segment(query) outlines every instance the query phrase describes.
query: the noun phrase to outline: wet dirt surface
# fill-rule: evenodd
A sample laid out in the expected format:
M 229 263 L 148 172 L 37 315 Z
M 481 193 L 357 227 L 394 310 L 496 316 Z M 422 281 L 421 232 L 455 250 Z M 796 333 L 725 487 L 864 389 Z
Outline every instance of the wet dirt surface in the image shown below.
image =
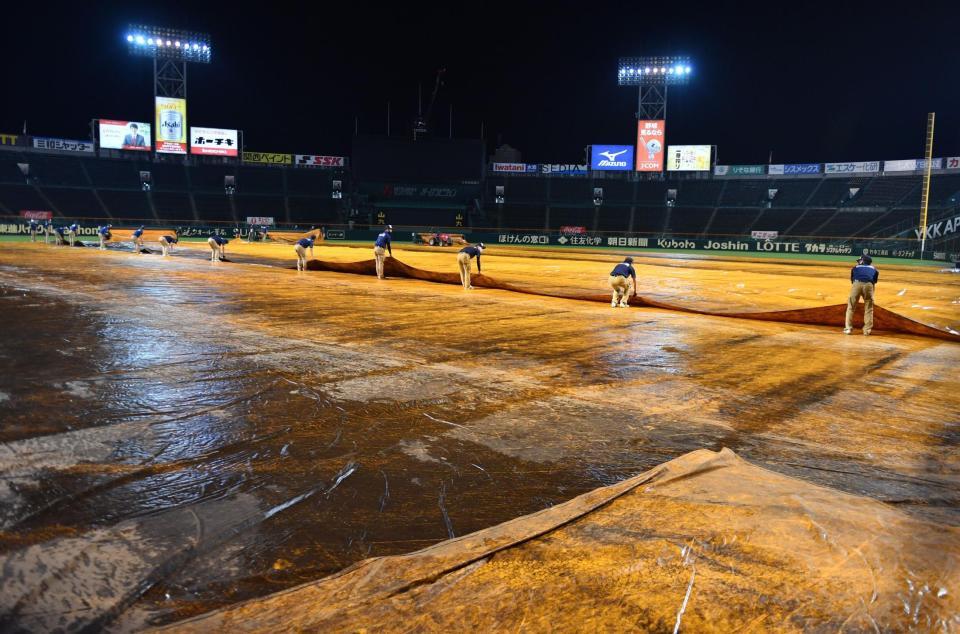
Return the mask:
M 694 449 L 730 447 L 742 457 L 788 475 L 893 504 L 920 519 L 959 526 L 960 436 L 959 345 L 909 336 L 842 337 L 835 329 L 698 316 L 653 309 L 627 309 L 499 291 L 473 291 L 422 282 L 291 270 L 290 247 L 230 244 L 227 263 L 209 263 L 205 244 L 179 248 L 171 258 L 112 251 L 6 244 L 0 254 L 0 584 L 0 630 L 30 630 L 93 625 L 124 631 L 174 620 L 326 575 L 368 556 L 407 552 L 562 502 L 600 485 L 611 484 Z M 642 263 L 640 287 L 685 300 L 783 309 L 812 305 L 788 298 L 802 293 L 739 292 L 748 288 L 799 288 L 837 304 L 848 267 L 726 263 L 698 269 Z M 602 289 L 610 261 L 484 256 L 484 272 L 518 283 Z M 931 295 L 925 318 L 943 327 L 958 326 L 958 277 L 905 268 L 881 273 L 881 283 Z M 398 252 L 403 261 L 433 270 L 447 270 L 452 253 Z M 315 256 L 352 261 L 369 258 L 364 250 L 320 246 Z

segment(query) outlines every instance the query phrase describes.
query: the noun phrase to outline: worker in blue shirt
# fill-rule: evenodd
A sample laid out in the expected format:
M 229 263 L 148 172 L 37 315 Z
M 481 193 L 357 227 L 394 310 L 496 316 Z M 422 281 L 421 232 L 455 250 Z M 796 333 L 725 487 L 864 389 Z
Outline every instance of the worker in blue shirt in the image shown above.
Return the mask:
M 70 246 L 74 246 L 77 234 L 79 230 L 79 225 L 76 223 L 74 223 L 69 226 L 67 234 Z
M 211 249 L 211 262 L 214 262 L 225 259 L 225 245 L 230 241 L 218 235 L 211 235 L 208 240 L 208 244 Z
M 472 290 L 471 277 L 471 267 L 470 260 L 475 257 L 477 262 L 478 270 L 478 274 L 481 273 L 481 255 L 486 247 L 482 242 L 474 246 L 469 246 L 460 250 L 457 257 L 458 264 L 461 280 L 464 290 Z
M 132 233 L 132 239 L 134 246 L 135 253 L 142 254 L 143 240 L 144 227 L 142 224 L 139 228 Z
M 637 292 L 636 272 L 632 265 L 633 261 L 633 257 L 626 257 L 623 262 L 619 264 L 610 272 L 609 283 L 613 291 L 611 305 L 613 307 L 628 307 L 628 303 L 631 277 L 633 281 L 633 295 L 636 296 Z
M 179 238 L 176 230 L 173 235 L 167 234 L 161 235 L 158 240 L 161 248 L 162 256 L 164 257 L 168 256 L 169 252 L 173 250 L 174 245 L 178 244 Z
M 58 226 L 54 228 L 54 235 L 56 239 L 56 244 L 59 246 L 66 244 L 65 228 L 62 226 Z
M 50 239 L 53 235 L 54 230 L 51 220 L 46 220 L 43 226 L 44 234 L 44 240 L 45 244 L 49 244 Z
M 388 224 L 384 231 L 377 236 L 374 247 L 374 252 L 376 263 L 376 272 L 379 279 L 384 279 L 384 262 L 387 253 L 392 257 L 391 240 L 393 226 Z
M 307 249 L 309 249 L 311 257 L 313 256 L 313 249 L 316 237 L 312 235 L 308 237 L 299 239 L 294 247 L 298 259 L 297 262 L 297 271 L 305 271 L 307 268 Z
M 875 286 L 878 280 L 879 272 L 872 264 L 872 257 L 865 254 L 858 259 L 856 264 L 851 270 L 850 278 L 852 284 L 846 312 L 844 334 L 852 334 L 853 316 L 861 295 L 864 301 L 864 316 L 863 335 L 869 335 L 873 328 L 874 314 L 874 302 Z
M 111 230 L 112 225 L 106 225 L 98 227 L 99 249 L 104 251 L 106 242 L 110 240 L 111 236 L 110 228 Z
M 35 219 L 30 219 L 28 228 L 29 234 L 31 238 L 31 242 L 36 242 L 36 236 L 39 229 L 39 225 Z

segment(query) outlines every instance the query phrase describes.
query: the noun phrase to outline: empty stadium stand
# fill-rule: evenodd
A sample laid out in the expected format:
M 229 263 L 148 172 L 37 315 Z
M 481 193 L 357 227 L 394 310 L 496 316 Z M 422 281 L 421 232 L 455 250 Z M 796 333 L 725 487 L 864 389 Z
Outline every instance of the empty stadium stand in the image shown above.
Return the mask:
M 374 224 L 381 213 L 393 224 L 425 228 L 467 226 L 531 231 L 558 230 L 564 226 L 584 227 L 590 232 L 739 236 L 758 230 L 803 237 L 890 237 L 909 234 L 917 225 L 923 177 L 919 174 L 760 176 L 640 178 L 630 174 L 577 176 L 492 173 L 480 180 L 444 180 L 422 174 L 416 180 L 353 182 L 350 170 L 267 166 L 134 155 L 124 158 L 41 153 L 28 147 L 0 147 L 0 214 L 15 215 L 22 210 L 51 210 L 55 216 L 136 222 L 195 221 L 242 223 L 249 216 L 270 216 L 281 222 L 311 225 Z M 930 217 L 946 217 L 960 209 L 960 173 L 934 173 L 930 190 Z M 399 187 L 457 188 L 452 199 L 433 193 L 399 193 Z M 594 187 L 603 189 L 602 205 L 593 206 Z M 342 198 L 333 199 L 333 180 L 341 181 Z M 496 204 L 497 186 L 504 188 L 504 203 Z M 224 177 L 233 177 L 234 191 L 226 191 Z M 146 188 L 140 172 L 151 173 Z M 29 165 L 27 176 L 18 164 Z

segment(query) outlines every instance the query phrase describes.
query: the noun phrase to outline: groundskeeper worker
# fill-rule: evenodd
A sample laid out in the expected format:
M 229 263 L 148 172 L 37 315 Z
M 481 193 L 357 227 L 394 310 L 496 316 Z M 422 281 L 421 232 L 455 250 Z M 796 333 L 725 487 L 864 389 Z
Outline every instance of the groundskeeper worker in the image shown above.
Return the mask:
M 472 290 L 471 279 L 471 265 L 470 260 L 475 257 L 477 262 L 478 274 L 482 272 L 481 267 L 481 255 L 486 247 L 482 242 L 474 246 L 469 246 L 460 250 L 457 257 L 458 264 L 462 285 L 465 290 Z
M 853 330 L 853 318 L 860 296 L 864 298 L 864 316 L 863 335 L 869 335 L 873 328 L 874 312 L 874 300 L 875 286 L 878 280 L 879 272 L 872 264 L 872 258 L 868 255 L 863 255 L 857 260 L 857 264 L 851 269 L 850 279 L 852 284 L 846 312 L 844 334 L 851 334 Z
M 637 292 L 636 272 L 632 265 L 633 257 L 626 257 L 624 261 L 615 267 L 610 274 L 609 283 L 613 291 L 611 305 L 613 307 L 628 307 L 629 292 L 630 286 L 630 277 L 633 281 L 633 295 L 636 296 Z
M 309 237 L 299 239 L 294 247 L 298 259 L 297 262 L 297 271 L 305 271 L 307 268 L 307 249 L 311 250 L 309 255 L 313 256 L 313 248 L 316 237 L 312 235 Z
M 110 230 L 113 226 L 108 224 L 108 225 L 101 226 L 98 228 L 99 248 L 101 250 L 105 250 L 106 246 L 106 242 L 110 240 L 111 236 Z
M 159 237 L 158 241 L 161 247 L 162 256 L 166 257 L 174 249 L 174 245 L 178 244 L 179 239 L 178 232 L 173 235 L 166 234 Z
M 211 262 L 217 262 L 218 258 L 222 261 L 225 257 L 225 246 L 229 241 L 229 240 L 218 235 L 211 235 L 208 240 L 208 244 L 211 249 Z
M 374 247 L 374 252 L 376 263 L 376 272 L 379 279 L 384 279 L 384 262 L 387 253 L 392 257 L 391 240 L 393 226 L 388 224 L 384 231 L 377 236 Z

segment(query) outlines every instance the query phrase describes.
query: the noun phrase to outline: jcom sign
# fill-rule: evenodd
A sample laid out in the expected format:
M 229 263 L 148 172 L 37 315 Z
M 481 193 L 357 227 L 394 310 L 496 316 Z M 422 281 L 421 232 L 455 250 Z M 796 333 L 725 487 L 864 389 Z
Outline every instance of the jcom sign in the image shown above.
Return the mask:
M 591 169 L 597 171 L 624 171 L 631 170 L 634 162 L 633 157 L 633 146 L 609 145 L 593 145 L 591 153 Z
M 663 170 L 663 164 L 665 141 L 665 120 L 639 120 L 638 125 L 638 131 L 636 161 L 636 171 L 643 172 L 659 172 Z

